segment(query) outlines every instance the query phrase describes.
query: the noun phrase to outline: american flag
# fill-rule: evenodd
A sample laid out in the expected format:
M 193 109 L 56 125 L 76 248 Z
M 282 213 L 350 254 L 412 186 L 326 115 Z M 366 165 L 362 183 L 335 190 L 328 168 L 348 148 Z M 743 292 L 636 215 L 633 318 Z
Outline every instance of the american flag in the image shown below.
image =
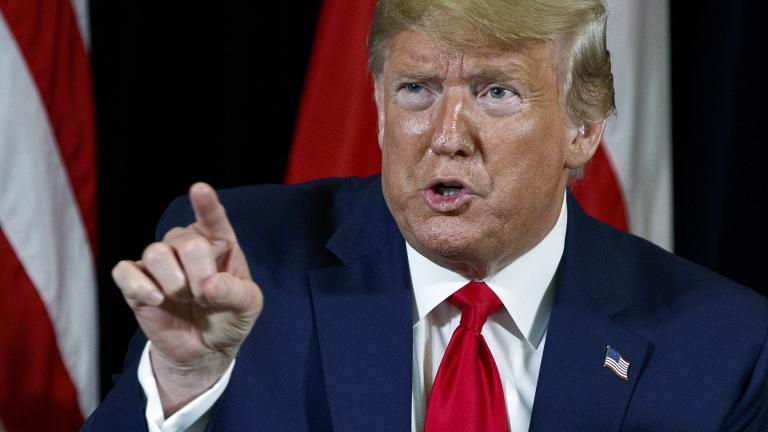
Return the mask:
M 616 375 L 625 380 L 628 380 L 628 369 L 631 363 L 622 357 L 619 351 L 609 345 L 606 349 L 604 364 L 603 366 L 608 368 L 613 371 Z
M 95 269 L 96 221 L 96 143 L 88 47 L 88 0 L 0 0 L 0 432 L 55 431 L 76 432 L 98 402 L 97 314 Z

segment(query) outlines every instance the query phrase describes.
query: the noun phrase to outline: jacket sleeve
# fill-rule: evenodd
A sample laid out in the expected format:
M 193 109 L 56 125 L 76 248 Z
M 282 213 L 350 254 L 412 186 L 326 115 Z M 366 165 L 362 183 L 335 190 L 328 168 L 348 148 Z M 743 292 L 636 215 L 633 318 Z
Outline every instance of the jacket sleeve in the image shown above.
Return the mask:
M 81 431 L 87 432 L 96 431 L 126 432 L 147 431 L 147 426 L 145 416 L 145 397 L 138 380 L 137 370 L 142 351 L 148 339 L 138 330 L 131 341 L 122 372 L 114 378 L 115 386 L 88 419 Z

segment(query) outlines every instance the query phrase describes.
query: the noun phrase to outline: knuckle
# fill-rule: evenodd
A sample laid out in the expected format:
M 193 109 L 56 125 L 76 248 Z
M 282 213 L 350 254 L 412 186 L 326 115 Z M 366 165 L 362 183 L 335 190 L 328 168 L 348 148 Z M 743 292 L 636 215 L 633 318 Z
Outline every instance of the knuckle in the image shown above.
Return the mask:
M 178 245 L 177 249 L 181 254 L 195 256 L 200 256 L 209 255 L 211 252 L 211 245 L 206 239 L 201 236 L 191 236 L 185 241 Z
M 164 242 L 170 239 L 176 238 L 185 234 L 190 230 L 188 228 L 180 227 L 175 227 L 166 232 L 166 233 L 163 238 Z
M 146 247 L 142 256 L 143 260 L 149 265 L 157 264 L 159 262 L 164 260 L 171 255 L 171 248 L 167 244 L 159 242 L 155 242 Z
M 114 281 L 119 285 L 124 282 L 134 268 L 133 267 L 131 261 L 125 260 L 121 260 L 114 266 L 111 272 L 111 275 Z
M 172 295 L 177 292 L 184 289 L 187 286 L 185 277 L 179 278 L 175 277 L 175 271 L 172 276 L 167 274 L 162 275 L 162 279 L 158 278 L 157 284 L 160 289 L 165 292 Z
M 143 283 L 135 278 L 130 278 L 126 280 L 120 286 L 121 292 L 126 299 L 136 299 L 141 296 L 143 292 L 147 291 L 149 289 Z
M 150 295 L 156 288 L 154 284 L 136 265 L 133 261 L 124 260 L 117 263 L 111 272 L 114 280 L 126 302 L 132 308 L 138 305 L 152 302 Z
M 264 298 L 263 293 L 261 289 L 258 285 L 254 283 L 252 287 L 252 293 L 256 304 L 259 308 L 264 302 Z
M 125 267 L 127 266 L 127 261 L 123 260 L 121 260 L 112 268 L 111 273 L 112 278 L 115 280 L 119 279 L 125 271 Z
M 168 279 L 169 279 L 168 283 L 172 289 L 179 289 L 183 288 L 186 284 L 186 276 L 179 268 L 173 268 L 168 274 Z

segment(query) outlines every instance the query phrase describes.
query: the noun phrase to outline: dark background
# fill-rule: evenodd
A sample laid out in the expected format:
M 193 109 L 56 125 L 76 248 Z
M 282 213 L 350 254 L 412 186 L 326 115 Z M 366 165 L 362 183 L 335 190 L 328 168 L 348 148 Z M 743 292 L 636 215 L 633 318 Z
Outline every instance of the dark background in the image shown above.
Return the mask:
M 99 293 L 103 392 L 111 388 L 110 376 L 121 369 L 121 361 L 136 323 L 108 274 L 119 259 L 138 259 L 144 247 L 153 240 L 154 226 L 166 204 L 195 181 L 204 180 L 218 187 L 282 181 L 297 107 L 321 1 L 229 3 L 193 7 L 192 3 L 155 2 L 149 7 L 127 0 L 91 0 L 92 48 L 99 145 Z M 764 19 L 768 6 L 762 2 L 707 0 L 694 3 L 671 1 L 675 224 L 675 252 L 768 294 L 764 246 L 767 240 L 763 209 L 768 193 L 765 173 L 768 92 L 765 83 L 768 70 L 762 60 L 767 51 Z

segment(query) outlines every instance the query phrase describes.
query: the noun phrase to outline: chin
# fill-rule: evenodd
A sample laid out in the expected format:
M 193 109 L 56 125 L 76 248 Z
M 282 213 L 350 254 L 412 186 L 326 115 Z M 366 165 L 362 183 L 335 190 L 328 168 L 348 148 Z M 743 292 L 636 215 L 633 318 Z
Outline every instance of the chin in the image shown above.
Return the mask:
M 460 274 L 469 279 L 480 279 L 486 277 L 490 271 L 489 263 L 485 262 L 476 252 L 477 242 L 465 241 L 469 239 L 457 239 L 450 236 L 428 235 L 423 236 L 419 234 L 415 235 L 418 239 L 418 244 L 413 246 L 423 255 L 439 266 Z
M 459 259 L 469 256 L 472 250 L 476 248 L 481 237 L 469 226 L 461 221 L 459 217 L 444 216 L 430 217 L 413 227 L 413 234 L 417 243 L 424 249 L 423 253 L 428 256 Z

